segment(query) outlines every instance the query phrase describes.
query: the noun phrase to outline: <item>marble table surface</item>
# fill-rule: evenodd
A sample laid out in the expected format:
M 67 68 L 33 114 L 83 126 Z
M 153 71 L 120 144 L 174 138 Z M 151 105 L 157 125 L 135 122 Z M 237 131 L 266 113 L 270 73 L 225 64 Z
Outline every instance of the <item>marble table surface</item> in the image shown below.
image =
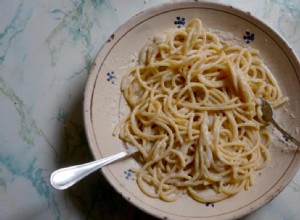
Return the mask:
M 93 174 L 67 191 L 56 191 L 50 186 L 49 177 L 52 171 L 58 168 L 93 160 L 85 136 L 82 113 L 83 93 L 91 64 L 101 46 L 115 29 L 138 12 L 167 1 L 161 0 L 67 0 L 61 1 L 39 0 L 0 0 L 0 148 L 0 220 L 34 219 L 153 219 L 152 217 L 135 208 L 114 191 L 99 172 Z M 263 20 L 279 32 L 290 44 L 300 57 L 300 0 L 227 0 L 220 1 L 248 11 Z M 272 202 L 242 219 L 296 219 L 300 219 L 300 171 L 288 185 Z

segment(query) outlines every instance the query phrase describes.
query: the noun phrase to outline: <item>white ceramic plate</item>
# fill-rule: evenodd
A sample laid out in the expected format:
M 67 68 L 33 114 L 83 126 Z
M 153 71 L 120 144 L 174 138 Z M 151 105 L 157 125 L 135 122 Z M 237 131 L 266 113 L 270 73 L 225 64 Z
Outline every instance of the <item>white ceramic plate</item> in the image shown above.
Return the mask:
M 91 150 L 96 160 L 124 150 L 124 145 L 118 138 L 111 135 L 115 126 L 122 117 L 126 106 L 120 90 L 120 83 L 128 65 L 132 65 L 132 60 L 148 39 L 150 37 L 169 28 L 178 28 L 185 25 L 193 18 L 200 18 L 206 30 L 210 29 L 217 32 L 223 40 L 237 43 L 243 45 L 247 44 L 260 50 L 262 58 L 277 79 L 284 94 L 290 97 L 290 102 L 285 107 L 278 110 L 276 116 L 278 122 L 295 135 L 299 141 L 298 127 L 300 115 L 300 108 L 298 95 L 300 94 L 300 66 L 292 50 L 276 32 L 248 12 L 243 12 L 232 7 L 213 3 L 196 2 L 192 3 L 176 3 L 162 5 L 143 12 L 135 16 L 117 30 L 110 38 L 102 48 L 95 61 L 90 74 L 85 93 L 84 113 L 86 130 Z M 228 219 L 237 218 L 249 213 L 260 207 L 275 197 L 288 183 L 299 169 L 300 154 L 293 151 L 281 151 L 288 146 L 284 141 L 280 141 L 280 135 L 273 130 L 273 138 L 270 146 L 271 156 L 270 165 L 255 175 L 255 185 L 248 190 L 230 198 L 215 204 L 203 204 L 196 202 L 187 196 L 183 196 L 178 201 L 171 203 L 164 202 L 160 200 L 147 197 L 140 190 L 135 181 L 135 176 L 129 169 L 139 166 L 133 158 L 129 158 L 105 167 L 101 170 L 109 182 L 124 198 L 143 210 L 159 218 L 182 219 Z

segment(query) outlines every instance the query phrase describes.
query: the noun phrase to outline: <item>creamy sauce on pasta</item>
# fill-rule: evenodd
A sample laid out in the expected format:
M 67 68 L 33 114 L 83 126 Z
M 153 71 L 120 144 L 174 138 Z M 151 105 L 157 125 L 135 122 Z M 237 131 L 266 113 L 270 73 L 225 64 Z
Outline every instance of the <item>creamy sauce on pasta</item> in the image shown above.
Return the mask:
M 194 19 L 184 28 L 169 30 L 154 37 L 141 51 L 139 57 L 139 63 L 123 78 L 121 89 L 132 112 L 119 123 L 121 139 L 134 145 L 138 148 L 142 156 L 143 165 L 141 169 L 137 171 L 137 182 L 141 190 L 148 196 L 171 202 L 176 200 L 185 192 L 195 200 L 201 202 L 218 202 L 254 185 L 252 177 L 255 171 L 262 169 L 269 162 L 269 155 L 267 147 L 270 137 L 262 119 L 259 97 L 266 99 L 275 108 L 286 102 L 287 98 L 282 96 L 278 83 L 259 57 L 259 51 L 235 45 L 227 45 L 221 42 L 217 35 L 204 31 L 200 19 Z

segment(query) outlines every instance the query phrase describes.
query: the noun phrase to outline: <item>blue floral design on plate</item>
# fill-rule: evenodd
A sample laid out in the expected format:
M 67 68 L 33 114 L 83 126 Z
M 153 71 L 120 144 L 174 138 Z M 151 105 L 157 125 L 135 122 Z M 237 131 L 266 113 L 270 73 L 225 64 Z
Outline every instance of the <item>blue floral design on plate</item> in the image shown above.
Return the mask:
M 131 169 L 127 169 L 129 170 L 124 171 L 125 177 L 127 180 L 130 180 L 134 181 L 136 178 L 135 174 Z
M 116 79 L 116 77 L 114 71 L 110 71 L 112 72 L 109 72 L 105 75 L 107 75 L 107 81 L 112 83 L 113 85 L 114 83 L 114 79 Z
M 244 36 L 243 37 L 243 38 L 246 42 L 248 45 L 252 40 L 253 42 L 255 38 L 255 34 L 250 32 L 251 31 L 247 30 Z
M 208 207 L 210 207 L 208 206 L 214 207 L 214 203 L 208 202 L 205 204 L 207 208 Z
M 283 138 L 287 143 L 289 141 L 289 137 L 287 135 L 283 134 Z
M 178 29 L 179 28 L 183 26 L 184 24 L 185 26 L 185 19 L 186 18 L 182 17 L 177 16 L 175 21 L 174 22 L 175 26 L 176 24 Z

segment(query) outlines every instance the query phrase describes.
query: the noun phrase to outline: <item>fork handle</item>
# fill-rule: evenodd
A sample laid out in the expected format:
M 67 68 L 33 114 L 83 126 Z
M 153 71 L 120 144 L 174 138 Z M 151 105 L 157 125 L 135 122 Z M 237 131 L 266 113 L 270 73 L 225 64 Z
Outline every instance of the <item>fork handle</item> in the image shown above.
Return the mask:
M 136 147 L 132 147 L 128 149 L 128 150 L 120 152 L 114 155 L 107 157 L 91 162 L 79 165 L 72 166 L 64 168 L 57 170 L 51 174 L 50 181 L 51 185 L 55 188 L 59 190 L 67 189 L 71 186 L 91 173 L 115 161 L 130 155 L 138 151 Z
M 283 134 L 289 138 L 289 140 L 290 140 L 299 147 L 300 147 L 300 142 L 297 140 L 291 135 L 287 132 L 279 125 L 277 123 L 273 118 L 272 121 L 271 121 L 274 126 Z

